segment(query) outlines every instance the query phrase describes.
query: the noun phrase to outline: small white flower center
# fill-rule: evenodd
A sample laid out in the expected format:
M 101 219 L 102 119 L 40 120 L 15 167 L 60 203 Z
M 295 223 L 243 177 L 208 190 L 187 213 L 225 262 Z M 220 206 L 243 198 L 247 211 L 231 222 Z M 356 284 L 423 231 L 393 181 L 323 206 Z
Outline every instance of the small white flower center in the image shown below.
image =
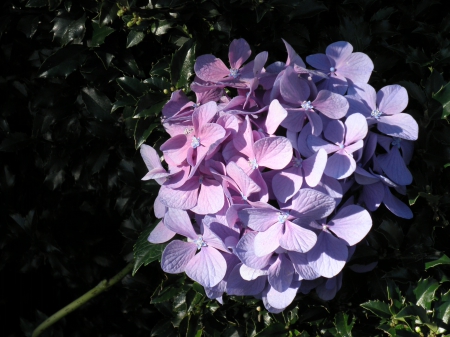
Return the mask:
M 335 72 L 336 71 L 335 67 L 330 67 L 330 72 Z
M 191 144 L 192 148 L 194 148 L 194 149 L 200 146 L 200 138 L 194 136 L 192 139 Z
M 230 76 L 234 78 L 235 79 L 240 75 L 239 72 L 239 70 L 234 68 L 231 68 L 230 71 Z
M 377 109 L 376 109 L 371 112 L 371 116 L 375 118 L 375 119 L 379 119 L 382 113 L 382 112 Z
M 246 201 L 248 200 L 247 196 L 243 195 L 243 193 L 241 193 L 242 198 L 245 202 Z
M 314 108 L 312 104 L 311 105 L 311 101 L 304 101 L 301 105 L 302 108 L 306 110 L 312 110 Z
M 278 215 L 278 222 L 280 223 L 284 223 L 288 217 L 290 215 L 287 213 L 283 212 L 279 212 Z
M 192 106 L 194 109 L 200 106 L 202 104 L 198 103 L 194 103 Z
M 248 162 L 251 168 L 253 169 L 257 169 L 259 166 L 255 158 L 254 159 L 250 159 Z
M 203 247 L 206 247 L 207 245 L 205 241 L 204 241 L 202 236 L 200 234 L 197 239 L 192 242 L 195 243 L 197 245 L 197 249 L 199 250 Z
M 199 180 L 199 184 L 202 184 L 203 182 L 204 176 L 202 175 L 200 175 Z
M 339 144 L 339 148 L 342 149 L 344 149 L 345 145 L 343 144 Z

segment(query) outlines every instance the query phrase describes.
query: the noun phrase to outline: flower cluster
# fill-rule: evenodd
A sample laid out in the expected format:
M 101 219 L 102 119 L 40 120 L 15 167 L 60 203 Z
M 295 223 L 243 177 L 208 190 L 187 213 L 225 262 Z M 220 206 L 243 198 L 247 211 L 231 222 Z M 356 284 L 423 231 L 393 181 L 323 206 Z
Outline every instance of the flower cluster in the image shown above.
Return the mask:
M 154 207 L 156 217 L 162 219 L 149 236 L 149 242 L 156 243 L 168 242 L 177 234 L 188 239 L 171 241 L 163 251 L 161 266 L 166 273 L 185 273 L 204 287 L 208 297 L 221 301 L 222 294 L 254 296 L 263 300 L 265 307 L 271 312 L 280 312 L 291 303 L 298 292 L 307 293 L 314 288 L 320 298 L 327 300 L 333 298 L 342 283 L 342 269 L 353 253 L 357 243 L 362 241 L 373 225 L 369 211 L 374 211 L 383 203 L 395 216 L 412 218 L 411 210 L 394 195 L 405 194 L 405 186 L 413 181 L 407 166 L 412 156 L 412 141 L 418 138 L 418 125 L 410 115 L 402 112 L 409 102 L 406 90 L 398 85 L 389 85 L 377 92 L 367 83 L 374 65 L 366 54 L 355 52 L 348 42 L 337 42 L 327 46 L 326 53 L 307 56 L 306 62 L 315 69 L 308 69 L 300 56 L 285 42 L 288 56 L 286 62 L 276 62 L 265 67 L 269 53 L 261 51 L 250 63 L 251 48 L 244 39 L 232 41 L 229 50 L 229 66 L 213 55 L 199 56 L 195 64 L 196 80 L 190 85 L 197 98 L 193 102 L 181 91 L 174 92 L 162 112 L 162 123 L 170 137 L 160 148 L 169 169 L 162 167 L 159 154 L 150 146 L 142 145 L 141 153 L 149 171 L 143 180 L 154 179 L 161 185 Z M 358 266 L 355 271 L 373 268 L 374 264 L 367 266 Z

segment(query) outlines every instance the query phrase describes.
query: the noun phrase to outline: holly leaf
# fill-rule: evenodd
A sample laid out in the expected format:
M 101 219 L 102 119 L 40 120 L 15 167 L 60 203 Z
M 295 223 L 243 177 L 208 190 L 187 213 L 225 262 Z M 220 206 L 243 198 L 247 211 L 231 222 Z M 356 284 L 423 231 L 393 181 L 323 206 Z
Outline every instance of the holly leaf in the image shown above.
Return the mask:
M 426 270 L 435 266 L 443 264 L 450 264 L 450 259 L 448 256 L 444 254 L 444 255 L 439 258 L 439 259 L 429 262 L 425 263 L 425 268 Z
M 136 125 L 134 134 L 135 144 L 135 148 L 138 149 L 146 140 L 150 135 L 154 129 L 158 127 L 160 124 L 159 122 L 155 123 L 151 118 L 142 118 L 140 119 L 139 119 Z
M 58 77 L 61 76 L 66 77 L 78 69 L 85 61 L 86 57 L 85 53 L 85 48 L 80 45 L 70 45 L 56 51 L 55 53 L 51 55 L 44 61 L 39 70 L 39 77 L 46 78 Z
M 126 48 L 129 48 L 134 46 L 142 42 L 145 37 L 145 33 L 140 31 L 132 30 L 128 33 L 127 40 Z
M 97 119 L 101 121 L 105 121 L 108 120 L 112 121 L 113 119 L 110 113 L 112 106 L 112 104 L 107 96 L 96 89 L 92 88 L 88 88 L 86 87 L 81 90 L 82 99 L 85 104 L 88 111 Z
M 157 260 L 160 261 L 161 259 L 162 253 L 165 248 L 167 244 L 152 244 L 147 240 L 150 233 L 156 225 L 156 223 L 151 226 L 142 232 L 139 237 L 135 244 L 133 249 L 135 262 L 132 274 L 134 276 L 141 266 L 146 266 L 152 262 Z
M 442 104 L 442 114 L 441 118 L 443 119 L 447 118 L 450 114 L 450 82 L 443 86 L 442 86 L 440 90 L 436 93 L 432 93 L 432 98 L 436 100 L 440 103 Z
M 14 152 L 20 150 L 25 147 L 29 145 L 31 142 L 31 140 L 27 134 L 19 132 L 14 132 L 16 133 L 9 133 L 3 140 L 0 145 L 0 152 Z
M 339 336 L 346 337 L 352 337 L 352 335 L 351 331 L 355 322 L 355 318 L 351 319 L 350 325 L 349 322 L 348 324 L 349 319 L 348 315 L 342 312 L 339 312 L 335 317 L 335 324 L 336 330 Z
M 430 310 L 432 301 L 436 300 L 435 299 L 435 293 L 439 286 L 439 283 L 433 278 L 429 278 L 425 279 L 419 280 L 417 287 L 413 291 L 416 297 L 416 304 L 423 307 L 427 310 Z
M 142 96 L 148 89 L 147 85 L 146 85 L 136 78 L 130 77 L 124 76 L 126 77 L 121 77 L 116 80 L 119 86 L 127 93 L 131 95 L 136 98 Z
M 103 25 L 104 26 L 100 26 L 98 22 L 94 21 L 91 22 L 93 29 L 93 33 L 92 38 L 90 43 L 90 47 L 97 47 L 104 43 L 105 38 L 111 34 L 115 31 L 113 28 Z
M 391 316 L 391 312 L 390 312 L 388 304 L 385 303 L 377 300 L 375 301 L 370 301 L 360 304 L 360 306 L 370 311 L 377 316 L 381 318 L 390 318 Z
M 170 69 L 171 81 L 178 88 L 186 86 L 189 82 L 190 77 L 194 74 L 193 68 L 195 61 L 195 43 L 191 40 L 187 40 L 180 49 L 175 52 L 172 58 Z

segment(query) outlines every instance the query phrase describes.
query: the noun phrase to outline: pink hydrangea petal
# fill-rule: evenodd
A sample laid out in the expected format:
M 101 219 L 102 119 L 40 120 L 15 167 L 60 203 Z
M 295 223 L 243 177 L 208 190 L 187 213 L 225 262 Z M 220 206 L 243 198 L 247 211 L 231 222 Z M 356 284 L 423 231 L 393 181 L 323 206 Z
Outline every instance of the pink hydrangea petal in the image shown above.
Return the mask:
M 308 263 L 316 272 L 322 276 L 330 278 L 338 274 L 343 268 L 346 262 L 348 255 L 348 250 L 345 242 L 335 237 L 330 233 L 326 231 L 323 231 L 319 234 L 317 243 L 307 254 Z
M 284 224 L 277 222 L 273 226 L 269 227 L 266 231 L 258 233 L 255 238 L 254 245 L 254 251 L 256 256 L 262 257 L 272 253 L 280 246 L 279 241 L 283 233 Z
M 409 140 L 417 140 L 418 136 L 418 125 L 414 118 L 410 115 L 406 113 L 398 113 L 398 114 L 387 116 L 381 116 L 378 121 L 377 126 L 378 130 L 383 133 L 390 136 L 404 139 Z
M 282 107 L 278 100 L 274 100 L 270 103 L 268 113 L 264 123 L 265 131 L 270 135 L 274 134 L 283 120 L 285 119 L 287 115 L 287 111 Z
M 278 221 L 278 215 L 279 211 L 271 206 L 269 204 L 267 208 L 247 208 L 238 212 L 239 217 L 248 227 L 257 231 L 261 232 L 265 231 Z
M 321 117 L 314 111 L 308 110 L 304 112 L 305 113 L 309 121 L 310 126 L 311 124 L 312 133 L 313 135 L 318 136 L 322 133 L 323 129 L 323 125 Z
M 289 287 L 292 281 L 294 273 L 294 269 L 291 261 L 286 258 L 284 254 L 279 254 L 275 262 L 269 267 L 268 272 L 268 281 L 271 286 L 276 290 L 280 292 L 286 291 Z
M 372 220 L 367 210 L 357 205 L 349 205 L 349 206 L 342 208 L 333 218 L 328 224 L 330 230 L 337 236 L 345 241 L 348 246 L 352 246 L 361 241 L 368 233 L 372 226 Z
M 310 156 L 321 149 L 326 150 L 324 151 L 328 154 L 335 152 L 339 150 L 339 146 L 330 143 L 326 141 L 319 137 L 317 137 L 313 135 L 308 135 L 307 138 L 307 143 L 308 147 L 312 149 L 314 152 L 304 156 Z M 302 151 L 300 153 L 304 154 Z M 300 143 L 299 146 L 300 148 Z
M 326 55 L 330 58 L 335 61 L 335 63 L 336 67 L 340 66 L 343 62 L 345 62 L 347 58 L 351 55 L 353 51 L 353 47 L 350 43 L 343 41 L 339 41 L 331 44 L 327 46 L 326 51 Z
M 313 67 L 317 69 L 323 70 L 328 72 L 331 67 L 335 66 L 335 62 L 324 54 L 314 54 L 306 57 L 306 62 Z M 331 61 L 332 62 L 334 63 L 332 65 Z
M 287 253 L 292 263 L 295 270 L 299 275 L 302 279 L 309 280 L 313 280 L 319 278 L 320 276 L 309 264 L 307 258 L 307 254 L 305 253 L 301 253 L 292 251 L 288 251 Z
M 263 291 L 266 284 L 267 276 L 257 277 L 256 279 L 248 281 L 242 278 L 240 274 L 240 269 L 243 264 L 239 264 L 234 267 L 228 279 L 226 292 L 230 295 L 243 296 L 249 296 L 256 295 Z
M 259 140 L 255 142 L 253 147 L 255 155 L 258 165 L 269 168 L 274 169 L 282 169 L 291 161 L 293 153 L 293 149 L 291 144 L 287 138 L 283 137 L 268 137 Z
M 217 104 L 214 102 L 210 101 L 194 109 L 194 111 L 192 115 L 192 121 L 194 128 L 195 132 L 199 132 L 201 127 L 207 123 L 208 123 L 213 119 L 217 112 Z
M 302 130 L 303 125 L 305 121 L 305 111 L 302 109 L 287 109 L 287 116 L 282 120 L 281 125 L 291 132 L 298 132 Z
M 232 162 L 229 162 L 226 168 L 227 172 L 227 175 L 231 177 L 235 181 L 244 197 L 248 197 L 250 194 L 258 192 L 262 189 L 236 164 L 237 163 Z
M 255 56 L 253 70 L 254 76 L 258 76 L 260 75 L 265 63 L 267 62 L 268 54 L 269 53 L 265 51 L 260 53 Z
M 179 188 L 175 189 L 171 189 L 162 185 L 159 194 L 161 202 L 166 206 L 169 207 L 181 209 L 189 209 L 195 206 L 197 203 L 199 184 L 199 178 L 194 176 L 190 179 L 186 181 L 184 185 Z
M 278 200 L 284 203 L 291 198 L 294 194 L 298 192 L 303 182 L 303 178 L 301 168 L 292 166 L 292 167 L 283 170 L 275 174 L 272 180 L 272 186 L 273 192 L 277 199 Z
M 344 151 L 334 153 L 331 157 L 328 158 L 327 164 L 325 168 L 324 173 L 329 176 L 336 179 L 343 179 L 348 177 L 354 172 L 356 167 L 356 163 L 352 156 L 351 156 Z
M 241 68 L 241 67 L 250 56 L 251 54 L 251 50 L 249 45 L 245 40 L 241 38 L 242 39 L 236 39 L 231 42 L 229 49 L 229 53 L 228 55 L 231 68 L 237 69 Z
M 368 126 L 365 118 L 362 114 L 356 113 L 347 117 L 345 122 L 346 130 L 345 141 L 345 145 L 349 145 L 359 140 L 364 139 L 367 134 L 368 130 Z
M 221 210 L 224 204 L 224 194 L 223 189 L 220 183 L 216 180 L 212 179 L 203 178 L 203 181 L 200 187 L 197 204 L 190 209 L 197 214 L 214 214 Z
M 341 120 L 331 120 L 327 125 L 324 131 L 324 137 L 332 143 L 337 144 L 341 144 L 344 142 L 345 132 L 345 127 Z
M 176 165 L 180 165 L 186 158 L 188 149 L 189 149 L 190 145 L 188 141 L 188 137 L 183 134 L 179 134 L 169 139 L 161 145 L 160 149 L 164 154 L 165 160 L 171 162 L 170 164 Z
M 287 250 L 291 251 L 295 251 L 300 253 L 304 253 L 308 251 L 315 245 L 317 241 L 317 237 L 315 233 L 291 222 L 286 220 L 285 225 L 285 231 L 283 235 L 279 241 L 281 247 Z
M 376 92 L 374 88 L 370 85 L 361 83 L 356 86 L 350 86 L 348 90 L 348 95 L 345 97 L 348 99 L 350 106 L 349 113 L 360 113 L 369 118 L 371 111 L 376 110 Z
M 366 54 L 358 52 L 352 54 L 344 61 L 346 62 L 342 64 L 337 68 L 337 72 L 342 76 L 350 80 L 354 83 L 367 83 L 369 79 L 374 68 L 373 62 L 371 60 Z
M 273 307 L 277 309 L 282 309 L 286 308 L 290 304 L 291 304 L 295 297 L 297 293 L 297 291 L 300 286 L 300 282 L 294 280 L 291 285 L 288 289 L 283 292 L 278 292 L 275 288 L 271 287 L 270 288 L 267 293 L 267 302 Z
M 239 269 L 241 277 L 245 280 L 248 281 L 254 280 L 259 277 L 262 276 L 268 275 L 268 271 L 266 270 L 255 269 L 247 266 L 245 264 L 241 264 L 240 269 Z
M 168 208 L 164 218 L 164 223 L 168 229 L 193 240 L 197 239 L 198 235 L 194 230 L 191 220 L 188 215 L 186 211 L 179 209 L 172 208 Z
M 161 261 L 161 267 L 164 272 L 174 274 L 184 272 L 187 264 L 189 263 L 194 256 L 197 250 L 197 245 L 193 243 L 174 240 L 167 245 L 162 254 Z
M 236 246 L 235 252 L 234 252 L 243 263 L 252 268 L 258 269 L 262 269 L 268 265 L 272 254 L 269 254 L 265 256 L 259 257 L 255 255 L 254 248 L 254 243 L 257 232 L 248 232 L 243 235 Z
M 408 185 L 412 183 L 412 176 L 405 163 L 398 149 L 395 145 L 387 154 L 378 155 L 377 160 L 383 170 L 386 174 L 391 180 L 399 185 Z
M 382 88 L 378 91 L 376 100 L 379 111 L 389 115 L 397 114 L 403 111 L 407 107 L 408 103 L 408 96 L 407 92 L 405 88 L 399 85 L 390 85 Z
M 341 95 L 335 93 L 327 90 L 320 90 L 316 98 L 312 103 L 315 108 L 326 116 L 332 119 L 339 119 L 345 116 L 349 109 L 349 104 L 346 98 Z
M 320 148 L 316 153 L 302 162 L 302 167 L 304 174 L 304 178 L 309 187 L 315 187 L 320 181 L 322 177 L 328 159 L 326 151 Z
M 320 219 L 327 216 L 334 210 L 335 206 L 335 202 L 333 198 L 323 193 L 310 189 L 305 188 L 300 190 L 298 194 L 296 194 L 292 200 L 292 202 L 290 214 L 298 218 L 306 219 L 305 221 Z
M 148 238 L 148 242 L 156 244 L 163 243 L 168 241 L 174 237 L 176 233 L 165 226 L 163 220 L 161 220 L 154 229 L 153 229 Z
M 300 104 L 304 101 L 307 100 L 310 94 L 310 89 L 305 79 L 299 77 L 292 67 L 287 67 L 280 81 L 280 91 L 281 95 L 285 101 L 294 104 Z
M 287 66 L 295 64 L 302 67 L 306 67 L 305 63 L 303 61 L 300 56 L 299 56 L 288 42 L 283 39 L 282 39 L 285 45 L 288 55 L 286 63 Z
M 142 144 L 140 148 L 140 152 L 143 159 L 149 171 L 155 169 L 155 168 L 159 168 L 163 169 L 162 165 L 161 164 L 160 158 L 156 151 L 153 147 L 143 144 Z
M 205 54 L 207 55 L 202 55 L 197 58 L 194 66 L 194 70 L 197 76 L 201 79 L 208 82 L 217 82 L 229 75 L 229 70 L 227 66 L 223 62 L 223 61 L 210 54 Z
M 188 263 L 185 268 L 185 272 L 187 276 L 199 283 L 205 287 L 213 287 L 221 281 L 224 277 L 226 272 L 227 266 L 225 259 L 220 252 L 213 248 L 207 246 L 201 248 L 199 253 L 196 254 Z
M 236 150 L 250 158 L 254 158 L 253 145 L 254 141 L 253 140 L 253 136 L 250 121 L 248 116 L 246 116 L 245 120 L 240 124 L 238 133 L 233 139 L 233 143 Z

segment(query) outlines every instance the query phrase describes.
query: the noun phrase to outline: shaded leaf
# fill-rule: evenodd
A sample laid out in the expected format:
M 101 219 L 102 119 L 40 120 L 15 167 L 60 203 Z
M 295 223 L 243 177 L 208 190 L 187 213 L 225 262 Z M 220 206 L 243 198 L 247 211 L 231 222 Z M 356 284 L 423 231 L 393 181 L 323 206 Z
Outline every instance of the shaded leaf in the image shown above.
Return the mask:
M 134 46 L 142 42 L 145 37 L 145 33 L 140 31 L 132 30 L 128 33 L 127 39 L 126 48 L 129 48 Z
M 88 111 L 97 119 L 101 121 L 110 121 L 114 120 L 110 113 L 112 105 L 109 99 L 106 95 L 94 88 L 88 88 L 86 87 L 81 90 L 82 99 L 85 104 Z
M 16 133 L 9 133 L 3 140 L 0 145 L 0 152 L 14 152 L 22 149 L 27 146 L 31 143 L 31 140 L 27 134 L 19 132 L 14 132 Z
M 39 70 L 39 77 L 47 78 L 63 76 L 66 77 L 72 73 L 80 67 L 84 62 L 86 58 L 85 51 L 85 47 L 78 45 L 70 45 L 63 48 L 59 49 L 53 54 L 46 59 L 41 66 Z
M 389 306 L 385 303 L 377 300 L 375 301 L 370 301 L 360 304 L 360 306 L 370 311 L 376 315 L 381 318 L 387 318 L 391 317 L 391 313 L 389 309 Z
M 285 337 L 287 333 L 287 331 L 284 324 L 279 323 L 275 323 L 270 325 L 258 333 L 257 332 L 256 336 L 261 337 L 266 336 L 281 337 Z
M 139 80 L 135 78 L 124 76 L 126 77 L 121 77 L 116 80 L 120 87 L 127 93 L 131 95 L 136 98 L 142 96 L 148 89 L 148 87 Z
M 338 334 L 343 337 L 351 337 L 352 335 L 351 331 L 355 322 L 355 318 L 352 318 L 350 324 L 348 323 L 349 319 L 348 315 L 346 313 L 340 312 L 335 317 L 335 326 Z
M 438 265 L 445 264 L 450 264 L 450 259 L 447 255 L 443 254 L 439 259 L 429 262 L 425 263 L 425 268 L 426 270 L 430 268 L 434 267 Z
M 73 41 L 74 44 L 80 44 L 84 36 L 86 30 L 85 23 L 86 19 L 86 15 L 84 13 L 83 16 L 76 20 L 70 22 L 67 26 L 62 34 L 60 42 L 62 46 L 64 46 Z
M 432 98 L 436 100 L 440 103 L 442 104 L 442 114 L 441 118 L 447 118 L 450 114 L 450 83 L 447 83 L 446 85 L 442 87 L 439 91 L 433 94 L 432 93 Z
M 171 62 L 170 69 L 171 82 L 179 88 L 187 85 L 191 76 L 194 74 L 193 68 L 195 61 L 195 45 L 192 40 L 187 40 L 180 49 L 176 51 L 172 58 Z
M 152 131 L 160 125 L 160 123 L 158 122 L 154 122 L 149 118 L 145 119 L 141 117 L 136 125 L 134 134 L 135 144 L 135 148 L 138 149 L 146 140 L 150 135 Z
M 400 226 L 395 222 L 389 221 L 383 221 L 376 231 L 380 232 L 386 238 L 390 247 L 395 249 L 399 249 L 401 244 L 403 240 L 404 235 L 402 230 Z
M 97 47 L 104 43 L 105 38 L 116 30 L 112 28 L 104 25 L 102 26 L 99 25 L 98 22 L 93 21 L 91 22 L 93 29 L 93 33 L 90 46 L 93 47 Z
M 117 16 L 117 13 L 118 9 L 115 1 L 104 0 L 101 4 L 100 12 L 99 17 L 99 25 L 101 26 L 106 25 L 112 23 Z
M 33 8 L 37 8 L 44 7 L 48 5 L 48 0 L 28 0 L 28 1 L 25 6 L 26 7 Z

